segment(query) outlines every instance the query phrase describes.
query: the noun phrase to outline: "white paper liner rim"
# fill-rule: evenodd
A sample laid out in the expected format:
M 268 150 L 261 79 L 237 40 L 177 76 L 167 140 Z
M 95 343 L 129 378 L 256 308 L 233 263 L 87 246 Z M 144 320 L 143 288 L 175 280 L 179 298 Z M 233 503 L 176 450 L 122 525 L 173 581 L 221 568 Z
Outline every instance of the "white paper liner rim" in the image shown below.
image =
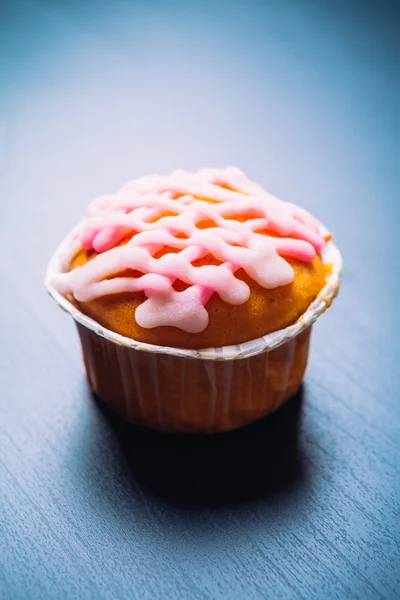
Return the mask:
M 48 265 L 45 280 L 47 290 L 61 308 L 72 316 L 74 320 L 104 338 L 120 346 L 129 347 L 138 351 L 166 354 L 191 359 L 214 360 L 229 360 L 249 358 L 263 352 L 272 350 L 292 339 L 313 324 L 316 320 L 330 305 L 339 292 L 342 270 L 342 258 L 339 250 L 331 240 L 327 242 L 321 254 L 324 265 L 332 265 L 331 273 L 327 276 L 326 283 L 315 300 L 310 305 L 305 312 L 294 324 L 251 341 L 236 345 L 194 350 L 161 346 L 140 342 L 123 336 L 107 329 L 80 311 L 65 297 L 56 290 L 52 283 L 54 275 L 64 271 L 64 265 L 71 256 L 72 238 L 79 228 L 80 223 L 63 241 L 53 255 Z M 321 225 L 321 235 L 326 235 L 329 231 Z

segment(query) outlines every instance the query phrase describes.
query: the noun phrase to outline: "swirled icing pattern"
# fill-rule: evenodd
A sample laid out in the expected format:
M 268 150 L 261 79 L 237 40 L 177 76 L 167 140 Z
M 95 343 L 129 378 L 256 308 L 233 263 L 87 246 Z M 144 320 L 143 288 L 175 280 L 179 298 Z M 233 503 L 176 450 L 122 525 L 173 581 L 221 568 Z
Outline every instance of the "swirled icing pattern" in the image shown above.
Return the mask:
M 293 258 L 302 261 L 311 261 L 326 243 L 320 234 L 318 221 L 303 209 L 269 195 L 237 168 L 231 167 L 225 169 L 204 169 L 191 173 L 179 170 L 168 176 L 148 176 L 130 182 L 114 195 L 100 197 L 89 205 L 86 217 L 78 232 L 77 245 L 97 253 L 94 258 L 82 266 L 61 274 L 54 283 L 60 294 L 72 294 L 78 302 L 87 302 L 100 297 L 123 292 L 144 292 L 146 299 L 136 310 L 135 319 L 141 327 L 173 326 L 190 333 L 202 332 L 208 325 L 206 305 L 212 294 L 217 293 L 226 304 L 239 305 L 248 301 L 250 293 L 248 285 L 234 274 L 241 268 L 263 288 L 273 288 L 289 284 L 295 273 L 285 258 Z M 214 266 L 195 263 L 210 254 L 213 258 Z M 182 292 L 173 288 L 177 279 L 188 286 Z M 138 271 L 139 277 L 127 276 L 126 270 Z

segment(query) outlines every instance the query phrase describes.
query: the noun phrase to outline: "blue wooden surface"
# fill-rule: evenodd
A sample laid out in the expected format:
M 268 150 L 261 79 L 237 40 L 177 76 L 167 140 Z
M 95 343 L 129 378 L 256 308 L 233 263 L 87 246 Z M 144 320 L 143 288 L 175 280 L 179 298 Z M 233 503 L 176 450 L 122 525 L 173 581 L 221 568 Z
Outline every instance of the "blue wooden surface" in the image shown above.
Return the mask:
M 0 599 L 129 599 L 376 599 L 400 597 L 400 454 L 399 223 L 400 101 L 399 10 L 396 2 L 298 0 L 191 2 L 0 1 L 0 279 L 1 283 L 0 410 Z M 84 378 L 77 339 L 72 323 L 48 298 L 42 284 L 45 265 L 56 244 L 75 223 L 92 197 L 115 189 L 127 179 L 149 172 L 237 164 L 276 195 L 304 205 L 330 226 L 345 258 L 344 284 L 340 299 L 315 328 L 310 366 L 302 395 L 269 419 L 237 433 L 207 438 L 179 438 L 129 428 L 106 412 L 90 397 Z

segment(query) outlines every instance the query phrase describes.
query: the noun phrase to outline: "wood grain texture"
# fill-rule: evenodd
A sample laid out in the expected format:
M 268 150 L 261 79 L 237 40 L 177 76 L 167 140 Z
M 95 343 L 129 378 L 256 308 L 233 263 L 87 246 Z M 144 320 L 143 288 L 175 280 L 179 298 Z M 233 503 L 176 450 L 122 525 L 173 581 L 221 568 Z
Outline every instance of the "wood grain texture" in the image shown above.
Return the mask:
M 0 404 L 0 598 L 5 600 L 90 599 L 341 599 L 400 598 L 400 448 L 399 227 L 400 89 L 397 3 L 294 0 L 259 2 L 81 2 L 3 0 L 0 5 L 0 274 L 1 289 Z M 301 394 L 276 414 L 243 431 L 208 438 L 168 436 L 129 427 L 105 411 L 86 389 L 75 327 L 48 298 L 42 284 L 45 265 L 56 244 L 77 221 L 91 197 L 111 191 L 130 178 L 147 172 L 237 164 L 276 195 L 304 205 L 330 226 L 345 257 L 344 284 L 340 298 L 315 327 L 309 371 Z

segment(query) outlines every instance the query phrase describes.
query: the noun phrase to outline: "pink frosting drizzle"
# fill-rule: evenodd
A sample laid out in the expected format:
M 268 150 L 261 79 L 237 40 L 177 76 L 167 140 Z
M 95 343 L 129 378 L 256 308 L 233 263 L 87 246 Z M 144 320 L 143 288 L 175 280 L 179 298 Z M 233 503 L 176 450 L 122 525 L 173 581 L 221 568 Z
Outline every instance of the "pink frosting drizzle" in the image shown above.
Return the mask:
M 234 275 L 241 268 L 259 285 L 268 289 L 288 284 L 293 281 L 294 271 L 284 257 L 310 262 L 326 243 L 319 232 L 319 223 L 305 210 L 269 195 L 237 168 L 231 167 L 225 169 L 203 169 L 195 173 L 176 171 L 169 176 L 148 176 L 129 182 L 115 195 L 100 197 L 89 205 L 86 217 L 78 233 L 77 245 L 98 252 L 94 259 L 82 266 L 59 275 L 54 284 L 61 294 L 72 294 L 79 302 L 87 302 L 99 297 L 117 293 L 144 291 L 146 299 L 136 310 L 135 319 L 140 326 L 146 328 L 169 325 L 191 333 L 202 332 L 208 325 L 208 314 L 205 305 L 213 293 L 217 293 L 223 301 L 232 305 L 240 305 L 248 300 L 250 292 L 248 285 Z M 195 266 L 194 262 L 210 254 L 222 264 L 216 265 Z M 117 274 L 129 268 L 142 273 L 140 277 L 122 277 Z M 172 286 L 177 279 L 189 285 L 184 291 L 178 292 Z M 166 247 L 177 250 L 157 258 L 155 253 Z M 133 235 L 126 245 L 118 246 L 119 242 L 128 235 Z M 210 228 L 200 227 L 205 220 L 214 223 Z M 256 232 L 268 229 L 268 236 Z

